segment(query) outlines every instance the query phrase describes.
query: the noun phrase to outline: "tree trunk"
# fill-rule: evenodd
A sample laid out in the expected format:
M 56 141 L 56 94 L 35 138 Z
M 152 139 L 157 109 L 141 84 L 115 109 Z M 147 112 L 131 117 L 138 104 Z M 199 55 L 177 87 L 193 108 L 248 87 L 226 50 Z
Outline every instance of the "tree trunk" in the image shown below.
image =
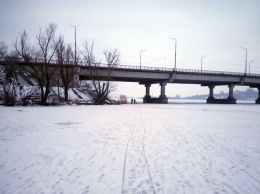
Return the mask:
M 64 97 L 65 101 L 68 101 L 68 88 L 66 86 L 64 89 Z

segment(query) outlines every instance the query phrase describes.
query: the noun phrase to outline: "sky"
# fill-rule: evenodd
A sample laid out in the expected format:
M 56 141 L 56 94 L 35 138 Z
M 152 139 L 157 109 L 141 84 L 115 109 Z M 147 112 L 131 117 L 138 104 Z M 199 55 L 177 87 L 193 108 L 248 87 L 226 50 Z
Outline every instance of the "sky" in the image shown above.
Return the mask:
M 145 50 L 142 54 L 142 66 L 161 67 L 174 67 L 175 42 L 172 38 L 177 39 L 176 62 L 177 68 L 190 69 L 201 69 L 201 56 L 207 55 L 203 59 L 203 70 L 210 70 L 240 72 L 245 72 L 245 50 L 240 47 L 247 48 L 248 53 L 247 60 L 250 65 L 250 72 L 260 74 L 260 54 L 260 0 L 195 0 L 133 0 L 129 1 L 109 0 L 79 0 L 75 1 L 69 0 L 46 0 L 42 1 L 28 0 L 19 1 L 9 0 L 0 0 L 0 41 L 4 41 L 11 49 L 14 42 L 24 30 L 28 33 L 31 43 L 35 44 L 36 36 L 40 28 L 45 28 L 51 21 L 57 25 L 57 35 L 63 35 L 66 43 L 74 44 L 74 29 L 71 25 L 76 26 L 77 38 L 77 49 L 82 50 L 85 41 L 95 41 L 94 52 L 97 57 L 103 59 L 103 50 L 118 49 L 121 54 L 121 65 L 140 66 L 140 51 Z M 185 96 L 208 93 L 208 88 L 197 85 L 168 84 L 166 88 L 166 96 L 173 96 L 178 95 Z M 136 83 L 115 83 L 118 85 L 116 95 L 124 94 L 129 97 L 145 95 L 145 87 Z M 155 97 L 159 95 L 159 84 L 151 86 L 151 95 Z M 228 86 L 215 87 L 215 92 L 228 91 Z M 237 87 L 235 89 L 244 90 L 248 87 Z

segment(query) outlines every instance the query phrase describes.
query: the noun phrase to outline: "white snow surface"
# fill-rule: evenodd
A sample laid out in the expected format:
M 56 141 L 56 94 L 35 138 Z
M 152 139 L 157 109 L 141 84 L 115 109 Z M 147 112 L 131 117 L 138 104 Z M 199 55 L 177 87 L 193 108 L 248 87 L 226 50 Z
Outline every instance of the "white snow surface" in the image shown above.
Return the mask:
M 0 107 L 0 193 L 11 194 L 17 193 L 28 194 L 47 194 L 51 193 L 76 194 L 107 194 L 133 193 L 140 194 L 172 194 L 176 193 L 209 194 L 223 193 L 260 194 L 260 110 L 258 105 L 250 104 L 224 105 L 190 104 L 175 104 L 161 105 L 141 104 L 127 105 L 86 106 L 35 107 Z

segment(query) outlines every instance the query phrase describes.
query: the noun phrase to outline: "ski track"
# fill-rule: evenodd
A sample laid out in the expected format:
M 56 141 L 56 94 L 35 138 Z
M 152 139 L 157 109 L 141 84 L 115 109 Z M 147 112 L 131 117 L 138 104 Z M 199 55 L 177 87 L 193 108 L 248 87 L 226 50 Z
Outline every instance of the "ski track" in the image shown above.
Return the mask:
M 133 128 L 130 135 L 126 145 L 125 153 L 124 158 L 123 174 L 122 179 L 122 185 L 121 194 L 125 193 L 126 192 L 124 188 L 125 184 L 125 178 L 126 164 L 127 154 L 130 140 L 132 139 L 133 134 L 135 131 L 135 118 L 136 114 L 134 115 L 133 124 Z
M 0 115 L 1 119 L 0 130 L 0 193 L 10 194 L 17 193 L 25 194 L 36 193 L 40 194 L 53 193 L 78 193 L 82 194 L 93 193 L 149 194 L 194 193 L 237 193 L 249 193 L 256 194 L 260 193 L 260 144 L 258 127 L 260 123 L 259 119 L 260 113 L 258 109 L 248 109 L 246 114 L 253 113 L 246 117 L 240 109 L 233 108 L 229 111 L 222 110 L 220 106 L 206 106 L 202 108 L 190 105 L 167 106 L 153 105 L 127 105 L 123 106 L 111 106 L 99 107 L 95 106 L 81 107 L 27 107 L 1 108 Z M 76 116 L 67 114 L 76 110 Z M 226 122 L 227 118 L 234 118 Z
M 149 167 L 147 158 L 145 150 L 145 139 L 146 129 L 144 124 L 142 120 L 142 111 L 141 113 L 140 120 L 142 124 L 143 128 L 143 137 L 142 142 L 143 154 L 145 161 L 146 166 L 148 173 L 149 177 L 149 181 L 150 181 L 153 193 L 154 194 L 156 194 L 155 188 L 153 182 L 151 174 Z

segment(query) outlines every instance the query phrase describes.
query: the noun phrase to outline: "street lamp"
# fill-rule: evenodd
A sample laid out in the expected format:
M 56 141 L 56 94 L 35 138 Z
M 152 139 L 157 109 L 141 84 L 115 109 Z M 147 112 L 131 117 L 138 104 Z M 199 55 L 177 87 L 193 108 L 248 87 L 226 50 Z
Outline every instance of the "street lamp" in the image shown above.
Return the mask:
M 208 55 L 205 55 L 201 57 L 201 73 L 202 71 L 202 59 Z
M 247 68 L 247 48 L 241 47 L 241 48 L 246 50 L 246 54 L 245 65 L 245 74 L 246 76 Z
M 141 56 L 142 52 L 146 51 L 145 50 L 141 50 L 140 53 L 140 70 L 141 68 Z
M 169 38 L 175 40 L 175 57 L 174 70 L 176 70 L 176 56 L 177 44 L 177 40 L 174 38 Z
M 255 61 L 253 59 L 251 62 L 250 60 L 249 67 L 249 75 L 250 73 L 250 64 Z
M 71 25 L 69 26 L 74 27 L 75 31 L 75 57 L 74 55 L 75 59 L 74 60 L 75 62 L 74 62 L 76 66 L 76 27 L 77 26 Z

